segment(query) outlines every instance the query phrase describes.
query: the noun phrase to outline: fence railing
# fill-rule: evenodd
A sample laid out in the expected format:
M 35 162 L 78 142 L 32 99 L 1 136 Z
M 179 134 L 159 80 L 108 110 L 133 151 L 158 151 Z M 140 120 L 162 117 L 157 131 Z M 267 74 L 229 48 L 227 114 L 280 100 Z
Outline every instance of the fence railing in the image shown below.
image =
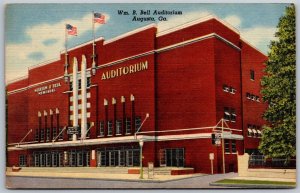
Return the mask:
M 248 164 L 249 168 L 269 168 L 288 169 L 292 169 L 296 168 L 296 159 L 292 159 L 274 158 L 265 158 L 265 156 L 261 155 L 250 155 Z

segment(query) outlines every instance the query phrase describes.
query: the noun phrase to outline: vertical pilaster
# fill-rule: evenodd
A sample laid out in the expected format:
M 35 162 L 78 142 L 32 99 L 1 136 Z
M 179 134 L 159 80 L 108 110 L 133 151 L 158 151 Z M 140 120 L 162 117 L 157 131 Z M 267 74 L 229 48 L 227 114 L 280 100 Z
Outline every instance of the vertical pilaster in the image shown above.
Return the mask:
M 78 69 L 78 64 L 77 59 L 78 58 L 74 57 L 73 64 L 73 126 L 74 128 L 78 128 L 78 79 L 77 75 Z M 77 138 L 76 134 L 75 135 L 74 133 L 72 138 L 74 142 Z
M 81 104 L 81 139 L 86 139 L 87 123 L 87 102 L 86 85 L 87 87 L 86 79 L 87 81 L 86 74 L 86 58 L 83 54 L 82 56 L 81 71 L 81 97 L 82 95 Z

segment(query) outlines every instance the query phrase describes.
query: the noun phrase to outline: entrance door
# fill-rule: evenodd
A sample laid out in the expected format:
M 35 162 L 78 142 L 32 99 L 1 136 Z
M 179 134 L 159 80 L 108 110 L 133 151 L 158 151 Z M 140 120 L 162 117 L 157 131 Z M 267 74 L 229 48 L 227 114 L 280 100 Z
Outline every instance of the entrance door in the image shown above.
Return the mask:
M 173 149 L 166 149 L 165 152 L 166 162 L 166 166 L 177 167 L 184 167 L 184 149 L 182 148 L 175 148 Z
M 77 166 L 83 166 L 83 155 L 82 151 L 77 151 Z
M 34 155 L 34 159 L 35 167 L 39 167 L 41 165 L 39 164 L 40 162 L 39 154 L 37 153 L 35 154 Z
M 58 157 L 58 152 L 52 152 L 52 165 L 53 167 L 57 167 L 58 165 L 58 160 L 59 162 Z
M 110 151 L 109 154 L 109 166 L 115 166 L 116 165 L 116 161 L 115 157 L 117 156 L 115 156 L 116 152 L 114 151 Z
M 83 166 L 89 166 L 90 164 L 90 156 L 89 151 L 85 150 L 83 150 Z
M 123 150 L 119 150 L 118 152 L 119 158 L 119 164 L 117 165 L 121 166 L 124 166 L 125 164 L 125 152 Z
M 72 150 L 69 155 L 69 164 L 71 167 L 75 167 L 76 165 L 76 151 L 74 150 Z

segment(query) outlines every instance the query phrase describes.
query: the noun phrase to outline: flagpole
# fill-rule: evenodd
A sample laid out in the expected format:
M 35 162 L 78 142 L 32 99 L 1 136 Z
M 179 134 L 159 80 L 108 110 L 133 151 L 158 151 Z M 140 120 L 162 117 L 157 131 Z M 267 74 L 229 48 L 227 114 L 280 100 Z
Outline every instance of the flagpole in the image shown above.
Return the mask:
M 94 17 L 95 12 L 93 10 L 92 15 L 92 22 L 93 38 L 93 52 L 92 59 L 93 57 L 92 66 L 92 74 L 95 75 L 96 71 L 95 56 L 95 20 L 94 22 L 95 16 Z
M 67 56 L 68 55 L 67 50 L 67 40 L 68 36 L 67 31 L 67 24 L 65 24 L 65 75 L 64 73 L 65 82 L 69 81 L 67 80 L 68 76 L 67 78 L 68 74 L 67 69 L 68 65 Z

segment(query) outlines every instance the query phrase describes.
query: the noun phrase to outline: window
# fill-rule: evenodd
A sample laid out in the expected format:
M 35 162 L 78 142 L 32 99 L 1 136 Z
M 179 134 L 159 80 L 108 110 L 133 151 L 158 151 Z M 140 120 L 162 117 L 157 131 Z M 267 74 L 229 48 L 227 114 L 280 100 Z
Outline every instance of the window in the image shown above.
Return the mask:
M 229 88 L 225 83 L 223 86 L 223 91 L 225 92 L 229 92 Z
M 230 109 L 228 107 L 224 107 L 224 119 L 229 121 L 230 119 Z
M 27 159 L 26 155 L 22 155 L 24 154 L 20 155 L 19 156 L 19 166 L 26 166 L 26 163 Z
M 229 140 L 225 140 L 225 147 L 224 145 L 225 149 L 225 153 L 230 153 Z
M 50 139 L 50 128 L 47 128 L 46 131 L 46 141 L 49 141 Z
M 73 89 L 73 82 L 70 81 L 69 84 L 69 90 L 72 91 Z
M 99 124 L 97 136 L 100 136 L 98 137 L 103 136 L 104 136 L 104 122 L 102 121 L 100 121 Z
M 246 95 L 247 99 L 251 99 L 251 97 L 250 93 L 247 92 Z
M 231 109 L 231 122 L 236 122 L 236 114 L 234 109 Z
M 116 120 L 116 135 L 121 135 L 122 131 L 122 121 L 120 120 Z
M 248 137 L 252 137 L 253 136 L 252 125 L 248 124 L 247 128 L 248 130 Z
M 137 133 L 138 130 L 141 126 L 141 118 L 142 117 L 139 116 L 135 117 L 135 130 Z
M 52 135 L 52 139 L 56 139 L 55 138 L 57 135 L 57 128 L 55 126 L 53 129 Z
M 78 82 L 78 89 L 81 89 L 81 79 L 79 79 Z
M 235 122 L 236 122 L 236 115 L 237 117 L 235 110 L 235 109 L 227 107 L 224 107 L 224 119 L 228 121 Z
M 35 131 L 35 141 L 39 141 L 39 133 L 37 128 Z
M 63 128 L 59 128 L 59 135 L 58 139 L 61 140 L 63 140 L 63 131 L 62 133 Z
M 91 85 L 91 77 L 87 77 L 87 87 L 90 87 Z
M 41 129 L 41 138 L 40 136 L 42 142 L 44 139 L 44 129 Z
M 90 128 L 91 124 L 89 123 L 87 123 L 87 130 L 86 137 L 89 138 L 90 138 Z
M 260 97 L 253 94 L 247 92 L 246 95 L 247 99 L 258 102 L 260 102 Z
M 108 121 L 108 136 L 112 136 L 113 129 L 113 125 L 112 121 Z
M 255 74 L 254 70 L 250 70 L 250 79 L 253 80 L 255 79 Z
M 236 142 L 237 141 L 233 140 L 231 142 L 231 147 L 232 153 L 236 153 Z
M 126 134 L 130 134 L 131 132 L 131 120 L 128 116 L 126 119 L 126 123 L 125 121 L 126 125 Z
M 235 89 L 232 87 L 229 88 L 231 94 L 235 94 L 236 93 L 236 89 Z
M 259 102 L 260 102 L 260 97 L 258 96 L 256 96 L 256 101 Z

